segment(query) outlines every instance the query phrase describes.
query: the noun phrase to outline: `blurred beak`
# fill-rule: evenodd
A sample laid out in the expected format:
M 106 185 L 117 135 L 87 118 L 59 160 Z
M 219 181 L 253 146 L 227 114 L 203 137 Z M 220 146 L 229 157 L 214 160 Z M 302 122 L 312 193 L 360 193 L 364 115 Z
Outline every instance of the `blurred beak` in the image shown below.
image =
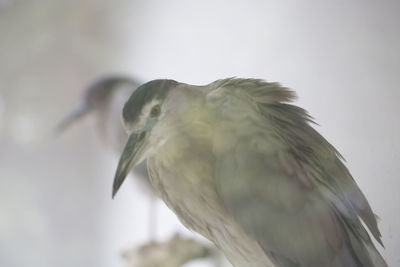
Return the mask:
M 113 199 L 126 177 L 130 170 L 141 161 L 143 154 L 147 138 L 147 131 L 143 131 L 139 133 L 132 133 L 129 137 L 119 162 L 117 170 L 115 176 L 113 186 L 112 197 Z
M 64 132 L 69 126 L 79 119 L 85 115 L 90 111 L 87 105 L 84 105 L 75 110 L 65 118 L 57 125 L 55 129 L 55 133 L 57 136 Z

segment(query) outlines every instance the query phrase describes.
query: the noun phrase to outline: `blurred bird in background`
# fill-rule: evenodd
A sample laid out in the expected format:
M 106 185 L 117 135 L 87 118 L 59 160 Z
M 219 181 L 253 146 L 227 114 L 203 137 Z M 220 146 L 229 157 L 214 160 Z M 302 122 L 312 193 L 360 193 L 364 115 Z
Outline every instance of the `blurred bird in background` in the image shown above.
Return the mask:
M 83 117 L 90 114 L 95 116 L 97 132 L 104 145 L 115 153 L 120 153 L 123 149 L 128 137 L 121 121 L 121 114 L 123 105 L 132 93 L 141 83 L 132 78 L 127 76 L 110 76 L 98 80 L 89 86 L 84 95 L 82 100 L 77 108 L 71 112 L 68 116 L 59 123 L 56 128 L 56 133 L 60 134 Z M 146 162 L 145 161 L 132 169 L 133 176 L 138 178 L 147 190 L 145 190 L 151 194 L 153 190 L 151 189 L 147 172 Z
M 126 76 L 111 76 L 98 80 L 88 87 L 79 106 L 57 125 L 55 133 L 60 134 L 83 117 L 90 114 L 96 116 L 97 131 L 102 142 L 115 153 L 121 154 L 128 136 L 121 120 L 121 115 L 123 106 L 126 101 L 139 85 L 138 81 Z M 127 266 L 132 267 L 156 266 L 161 267 L 178 267 L 188 262 L 199 258 L 210 257 L 217 260 L 218 256 L 211 247 L 197 241 L 191 238 L 184 238 L 176 235 L 166 242 L 156 242 L 155 237 L 156 223 L 155 196 L 154 191 L 150 184 L 147 170 L 146 161 L 144 161 L 132 169 L 132 176 L 141 182 L 143 190 L 148 193 L 152 204 L 149 211 L 149 233 L 150 241 L 146 244 L 125 252 L 124 253 Z
M 387 265 L 375 247 L 363 223 L 369 230 L 374 238 L 382 245 L 376 219 L 365 197 L 344 165 L 340 155 L 331 144 L 309 125 L 313 121 L 306 111 L 289 103 L 295 99 L 295 93 L 277 84 L 255 79 L 242 79 L 231 78 L 216 81 L 206 86 L 195 86 L 170 80 L 154 80 L 139 87 L 131 96 L 123 109 L 123 120 L 130 135 L 119 162 L 114 181 L 113 197 L 117 192 L 128 172 L 139 163 L 147 159 L 151 182 L 157 193 L 178 216 L 184 225 L 211 240 L 222 250 L 233 265 L 237 267 L 251 266 L 256 267 L 276 266 L 289 267 L 383 267 Z

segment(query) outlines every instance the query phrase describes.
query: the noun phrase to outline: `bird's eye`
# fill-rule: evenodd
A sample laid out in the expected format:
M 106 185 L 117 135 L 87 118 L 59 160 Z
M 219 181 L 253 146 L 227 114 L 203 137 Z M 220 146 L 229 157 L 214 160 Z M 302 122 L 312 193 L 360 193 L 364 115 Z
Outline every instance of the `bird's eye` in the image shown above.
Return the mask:
M 160 105 L 157 105 L 153 106 L 150 112 L 150 116 L 153 118 L 155 118 L 159 116 L 161 112 L 161 108 Z

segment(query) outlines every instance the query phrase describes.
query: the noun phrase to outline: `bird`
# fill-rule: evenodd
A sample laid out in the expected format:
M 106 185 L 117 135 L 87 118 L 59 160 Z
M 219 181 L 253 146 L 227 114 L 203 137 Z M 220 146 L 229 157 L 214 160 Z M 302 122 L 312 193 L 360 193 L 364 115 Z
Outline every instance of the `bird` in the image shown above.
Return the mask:
M 67 116 L 59 122 L 55 128 L 56 135 L 60 135 L 80 119 L 90 114 L 95 116 L 96 124 L 96 128 L 98 135 L 104 146 L 116 154 L 121 153 L 127 140 L 128 136 L 121 121 L 121 114 L 123 106 L 126 100 L 140 84 L 137 80 L 125 75 L 110 75 L 105 77 L 99 78 L 88 86 L 79 105 Z M 145 192 L 153 193 L 149 180 L 145 161 L 132 170 L 133 176 L 137 178 Z
M 186 227 L 204 236 L 215 244 L 235 267 L 343 267 L 383 267 L 388 265 L 375 247 L 372 238 L 383 246 L 376 218 L 366 198 L 345 165 L 343 157 L 329 142 L 312 127 L 314 120 L 307 111 L 293 104 L 297 96 L 295 92 L 276 83 L 254 78 L 247 79 L 234 77 L 218 80 L 206 85 L 192 85 L 166 79 L 153 80 L 138 87 L 125 103 L 122 116 L 129 135 L 128 140 L 120 158 L 114 179 L 112 194 L 113 199 L 130 169 L 146 159 L 151 183 L 158 195 L 177 216 Z

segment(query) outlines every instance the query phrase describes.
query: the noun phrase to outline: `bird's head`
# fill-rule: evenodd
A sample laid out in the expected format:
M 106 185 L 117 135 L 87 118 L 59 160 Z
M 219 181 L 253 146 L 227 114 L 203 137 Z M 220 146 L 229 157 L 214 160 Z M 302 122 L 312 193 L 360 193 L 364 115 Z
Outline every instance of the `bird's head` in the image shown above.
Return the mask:
M 112 196 L 114 197 L 131 169 L 145 159 L 152 153 L 179 127 L 176 122 L 181 118 L 187 108 L 188 104 L 193 97 L 193 92 L 188 91 L 186 85 L 172 80 L 153 80 L 139 87 L 131 96 L 124 106 L 122 117 L 125 126 L 129 136 L 119 162 L 114 180 Z
M 123 86 L 129 86 L 133 87 L 132 90 L 137 87 L 137 83 L 132 79 L 128 77 L 124 76 L 111 76 L 106 78 L 100 79 L 95 82 L 89 86 L 84 95 L 82 101 L 78 107 L 74 110 L 56 126 L 56 133 L 59 134 L 65 131 L 71 125 L 79 119 L 97 110 L 100 110 L 105 107 L 107 103 L 113 95 L 113 92 L 117 90 Z

